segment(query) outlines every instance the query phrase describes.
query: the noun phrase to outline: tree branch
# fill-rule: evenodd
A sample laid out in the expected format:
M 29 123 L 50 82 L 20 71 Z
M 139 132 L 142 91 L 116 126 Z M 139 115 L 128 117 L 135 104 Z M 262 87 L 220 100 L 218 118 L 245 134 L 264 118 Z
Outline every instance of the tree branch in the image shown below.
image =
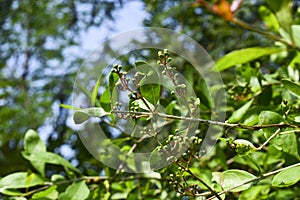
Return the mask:
M 283 123 L 275 124 L 257 125 L 251 126 L 243 124 L 233 124 L 225 122 L 221 122 L 217 121 L 209 120 L 198 118 L 189 117 L 181 116 L 170 115 L 157 112 L 149 113 L 151 112 L 144 112 L 126 111 L 116 110 L 112 110 L 111 113 L 115 113 L 135 115 L 148 116 L 146 117 L 152 116 L 159 117 L 167 119 L 180 120 L 192 122 L 196 122 L 206 124 L 221 126 L 232 128 L 238 128 L 252 130 L 256 131 L 262 129 L 275 127 L 280 128 L 285 128 L 289 127 L 296 128 L 300 128 L 299 126 L 288 124 Z

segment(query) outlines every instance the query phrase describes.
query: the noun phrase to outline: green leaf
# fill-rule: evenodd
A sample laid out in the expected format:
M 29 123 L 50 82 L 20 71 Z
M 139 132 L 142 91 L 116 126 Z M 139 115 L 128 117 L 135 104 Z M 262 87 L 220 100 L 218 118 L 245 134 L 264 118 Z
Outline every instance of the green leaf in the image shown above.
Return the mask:
M 24 149 L 27 154 L 32 154 L 38 152 L 46 152 L 46 147 L 45 143 L 41 140 L 38 134 L 38 133 L 31 129 L 27 131 L 24 138 Z M 30 161 L 32 166 L 43 176 L 45 175 L 45 163 L 41 161 L 38 160 L 33 162 Z
M 277 113 L 270 111 L 262 111 L 259 116 L 259 124 L 261 125 L 274 124 L 278 124 L 285 121 L 282 116 Z M 268 138 L 273 134 L 276 132 L 275 131 L 279 128 L 275 127 L 273 128 L 267 128 L 263 129 L 263 130 L 267 139 Z
M 23 157 L 31 162 L 40 162 L 52 164 L 59 165 L 63 166 L 68 173 L 70 169 L 71 170 L 80 174 L 81 174 L 81 172 L 62 157 L 54 153 L 50 152 L 36 152 L 32 154 L 29 154 L 23 151 L 22 154 Z
M 51 182 L 56 182 L 65 180 L 65 177 L 60 174 L 53 174 L 51 177 Z
M 149 70 L 146 76 L 141 80 L 139 84 L 140 86 L 140 91 L 141 95 L 151 103 L 155 105 L 158 101 L 160 97 L 160 91 L 161 87 L 159 83 L 158 85 L 159 79 L 159 77 L 156 72 L 153 68 L 150 67 L 146 69 Z M 138 69 L 140 70 L 142 68 L 141 65 Z
M 136 68 L 140 66 L 146 65 L 150 66 L 152 65 L 147 62 L 143 60 L 139 60 L 135 62 L 135 66 Z M 141 69 L 141 68 L 140 67 L 140 69 Z M 147 72 L 146 71 L 146 73 L 147 73 Z
M 91 105 L 94 106 L 95 106 L 96 101 L 98 93 L 98 90 L 100 86 L 100 78 L 99 78 L 96 83 L 93 89 L 91 96 Z
M 30 153 L 30 154 L 36 152 L 44 152 L 46 151 L 46 147 L 45 143 L 41 140 L 38 134 L 38 133 L 31 129 L 27 131 L 24 138 L 24 148 L 25 152 Z
M 33 194 L 32 199 L 33 200 L 37 199 L 40 200 L 56 200 L 58 198 L 58 194 L 59 194 L 57 190 L 56 191 L 57 187 L 58 186 L 55 185 L 51 186 L 47 189 L 43 191 L 39 192 Z
M 292 36 L 293 40 L 295 44 L 299 47 L 300 47 L 300 25 L 293 25 L 291 26 Z
M 82 108 L 78 108 L 70 105 L 64 104 L 59 104 L 60 107 L 71 110 L 79 110 Z
M 281 81 L 285 88 L 287 88 L 287 89 L 300 97 L 300 85 L 297 83 L 291 81 L 287 79 L 284 79 Z
M 290 43 L 292 43 L 292 39 L 290 34 L 286 30 L 281 27 L 280 26 L 279 32 L 281 37 L 286 41 Z M 283 46 L 281 45 L 286 46 L 278 42 L 275 42 L 275 44 L 279 45 L 277 46 Z
M 151 111 L 148 109 L 150 108 L 152 111 L 155 109 L 154 105 L 145 99 L 145 102 L 141 99 L 139 99 L 134 101 L 133 100 L 132 104 L 139 107 L 140 108 L 144 110 Z M 146 104 L 144 103 L 146 102 Z M 149 105 L 149 108 L 148 107 Z
M 264 21 L 266 25 L 268 28 L 268 29 L 278 32 L 279 30 L 279 22 L 278 22 L 276 17 L 272 12 L 270 9 L 265 6 L 260 6 L 259 8 L 259 12 L 260 16 Z
M 0 192 L 4 189 L 12 189 L 27 188 L 39 185 L 43 185 L 45 182 L 43 178 L 36 174 L 29 174 L 26 172 L 15 172 L 17 173 L 10 174 L 2 178 L 0 182 L 0 188 L 1 188 Z M 31 178 L 28 178 L 29 177 Z
M 84 180 L 76 183 L 71 184 L 73 185 L 68 186 L 65 192 L 59 195 L 59 200 L 66 200 L 64 199 L 73 200 L 86 199 L 89 195 L 90 192 Z
M 246 113 L 247 111 L 250 107 L 253 101 L 253 99 L 249 101 L 237 110 L 233 112 L 233 113 L 229 119 L 228 120 L 229 123 L 232 123 L 239 122 Z
M 170 102 L 165 109 L 165 111 L 167 114 L 174 115 L 175 112 L 178 111 L 176 112 L 180 111 L 180 105 L 179 107 L 177 101 L 174 100 Z
M 101 94 L 100 99 L 100 104 L 103 109 L 108 112 L 111 111 L 111 95 L 109 91 L 109 89 L 107 89 Z
M 272 181 L 272 186 L 279 187 L 287 187 L 293 185 L 299 181 L 300 179 L 300 175 L 299 170 L 300 172 L 300 166 L 296 166 L 296 167 L 289 168 L 282 171 L 276 175 L 274 177 Z
M 166 156 L 160 149 L 156 148 L 157 149 L 154 149 L 151 153 L 149 160 L 150 160 L 150 164 L 151 170 L 155 171 L 161 168 L 161 163 L 167 162 L 166 161 Z M 168 163 L 170 163 L 174 161 L 176 159 L 170 158 L 170 161 L 168 160 L 169 158 L 167 158 Z
M 243 64 L 254 60 L 263 56 L 269 55 L 281 52 L 286 50 L 282 48 L 270 48 L 256 47 L 252 47 L 250 48 L 244 49 L 232 51 L 232 52 L 226 55 L 217 61 L 215 67 L 214 65 L 213 70 L 222 71 L 239 64 Z
M 290 133 L 286 134 L 281 134 L 277 135 L 274 139 L 269 142 L 273 145 L 274 145 L 274 147 L 281 151 L 285 152 L 297 158 L 299 158 L 298 149 L 297 138 L 295 134 L 296 133 Z
M 160 79 L 159 78 L 157 70 L 150 64 L 145 61 L 141 60 L 136 62 L 135 61 L 136 71 L 142 74 L 145 74 L 144 78 L 139 82 L 140 88 L 139 87 L 141 95 L 146 99 L 146 100 L 155 105 L 158 101 L 160 97 L 160 84 L 158 84 Z
M 243 192 L 242 193 L 239 197 L 239 200 L 256 200 L 261 199 L 259 198 L 263 195 L 269 194 L 268 193 L 270 190 L 270 185 L 255 185 L 257 186 L 253 186 Z
M 227 190 L 237 186 L 240 185 L 242 185 L 234 189 L 230 190 L 232 192 L 239 192 L 248 189 L 250 186 L 251 188 L 251 183 L 245 184 L 243 184 L 253 179 L 258 178 L 248 172 L 242 170 L 232 169 L 233 170 L 229 170 L 222 172 L 214 172 L 212 173 L 213 177 L 213 181 L 217 182 L 224 190 Z
M 292 69 L 296 69 L 298 68 L 296 67 L 300 65 L 300 52 L 297 52 L 297 54 L 289 64 L 290 67 L 291 65 Z M 299 75 L 297 75 L 297 79 L 299 79 Z M 295 72 L 291 75 L 294 76 Z
M 267 0 L 268 6 L 272 9 L 276 16 L 280 25 L 283 29 L 289 33 L 290 33 L 290 27 L 293 21 L 291 9 L 291 4 L 292 6 L 291 0 L 283 0 L 277 1 L 271 0 Z
M 109 90 L 112 97 L 112 95 L 114 90 L 117 82 L 118 82 L 119 78 L 118 74 L 117 74 L 114 72 L 110 72 L 109 77 Z
M 8 189 L 2 188 L 0 185 L 0 193 L 5 195 L 12 196 L 22 196 L 23 194 L 23 193 L 16 189 Z
M 160 85 L 158 84 L 145 84 L 140 86 L 140 91 L 142 96 L 151 103 L 155 105 L 156 104 L 157 104 L 160 97 Z
M 73 116 L 73 121 L 74 119 L 75 124 L 80 124 L 86 121 L 90 118 L 93 117 L 100 117 L 98 118 L 111 114 L 107 112 L 102 108 L 100 107 L 91 107 L 93 108 L 88 108 L 79 110 L 75 112 Z
M 111 197 L 111 199 L 116 199 L 114 200 L 119 199 L 127 199 L 127 198 L 129 191 L 124 190 L 126 191 L 122 192 L 120 192 L 114 193 Z
M 278 124 L 279 123 L 284 122 L 284 121 L 283 117 L 279 114 L 275 112 L 271 111 L 262 111 L 259 116 L 260 125 L 274 124 Z
M 158 69 L 153 66 L 149 63 L 145 61 L 141 60 L 137 61 L 136 60 L 135 65 L 136 71 L 140 73 L 141 74 L 149 76 L 147 77 L 151 76 L 153 77 L 152 81 L 156 81 L 160 80 L 156 78 L 158 78 L 158 73 L 159 73 Z

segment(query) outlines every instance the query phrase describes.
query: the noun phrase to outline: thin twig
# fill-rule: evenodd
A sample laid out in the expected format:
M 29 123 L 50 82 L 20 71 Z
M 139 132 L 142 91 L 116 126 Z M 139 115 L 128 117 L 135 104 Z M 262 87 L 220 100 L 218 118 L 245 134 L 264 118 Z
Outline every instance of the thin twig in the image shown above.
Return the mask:
M 197 122 L 207 124 L 222 126 L 233 128 L 238 128 L 252 130 L 256 131 L 262 129 L 275 127 L 280 128 L 285 128 L 290 127 L 295 128 L 299 128 L 299 126 L 288 124 L 283 123 L 275 124 L 257 125 L 251 126 L 243 124 L 234 124 L 223 122 L 216 121 L 203 119 L 199 118 L 188 117 L 171 115 L 161 113 L 157 112 L 152 113 L 148 112 L 142 112 L 126 111 L 116 110 L 112 110 L 111 113 L 118 113 L 125 114 L 140 115 L 149 116 L 153 115 L 154 116 L 168 119 L 179 120 L 194 122 Z
M 207 184 L 201 179 L 196 175 L 187 167 L 185 167 L 178 162 L 176 162 L 177 165 L 184 169 L 186 169 L 184 170 L 188 173 L 201 183 L 212 193 L 210 194 L 214 194 L 216 198 L 220 199 L 218 200 L 222 200 L 222 199 L 216 191 L 215 191 Z M 195 194 L 194 194 L 195 196 L 197 195 Z
M 129 157 L 133 152 L 136 148 L 138 144 L 144 140 L 144 139 L 148 137 L 149 136 L 145 134 L 143 137 L 142 137 L 135 143 L 133 145 L 130 149 L 126 155 L 124 160 L 119 166 L 116 172 L 113 177 L 112 177 L 110 181 L 114 180 L 116 177 L 121 171 L 124 167 L 124 164 L 125 166 L 127 160 Z
M 275 136 L 279 134 L 281 129 L 279 129 L 281 128 L 277 129 L 275 133 L 270 136 L 261 146 L 256 149 L 259 150 L 260 150 L 270 142 Z
M 231 21 L 231 22 L 239 26 L 240 27 L 253 32 L 257 33 L 266 37 L 272 40 L 280 42 L 290 47 L 299 51 L 300 49 L 300 48 L 293 44 L 283 39 L 282 38 L 270 33 L 256 28 L 239 19 L 235 18 Z
M 280 132 L 279 135 L 281 135 L 293 133 L 300 133 L 300 130 L 290 130 L 288 131 Z

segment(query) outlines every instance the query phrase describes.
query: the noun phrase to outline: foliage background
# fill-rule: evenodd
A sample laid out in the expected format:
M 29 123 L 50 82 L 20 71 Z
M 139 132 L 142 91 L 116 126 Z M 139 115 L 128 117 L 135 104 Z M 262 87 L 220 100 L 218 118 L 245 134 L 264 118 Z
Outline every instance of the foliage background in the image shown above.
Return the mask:
M 0 132 L 0 178 L 17 171 L 36 171 L 20 152 L 24 149 L 24 134 L 29 129 L 37 130 L 42 136 L 45 130 L 50 133 L 46 138 L 47 151 L 62 155 L 86 176 L 97 176 L 104 170 L 107 176 L 113 176 L 114 170 L 106 168 L 89 154 L 78 139 L 76 132 L 67 125 L 69 111 L 57 105 L 70 103 L 70 96 L 76 72 L 84 58 L 82 54 L 72 52 L 73 47 L 80 48 L 83 38 L 80 37 L 81 32 L 91 28 L 103 26 L 107 23 L 113 24 L 119 10 L 126 7 L 126 1 L 93 1 L 89 2 L 70 0 L 64 1 L 2 0 L 0 16 L 0 71 L 0 117 L 1 121 Z M 233 112 L 244 106 L 251 98 L 255 99 L 251 107 L 235 120 L 231 120 L 232 123 L 248 123 L 252 125 L 261 123 L 260 111 L 268 111 L 277 113 L 291 124 L 299 124 L 299 99 L 283 86 L 280 79 L 285 78 L 299 83 L 299 39 L 290 41 L 296 46 L 286 46 L 290 50 L 240 64 L 222 71 L 222 75 L 228 92 L 228 103 L 227 114 L 229 119 Z M 213 59 L 218 60 L 231 51 L 248 47 L 274 47 L 274 40 L 257 33 L 245 29 L 200 6 L 195 6 L 195 1 L 161 1 L 143 0 L 143 4 L 148 17 L 143 21 L 145 26 L 163 27 L 182 32 L 196 40 L 209 52 Z M 124 181 L 111 187 L 104 181 L 91 179 L 86 180 L 91 186 L 93 182 L 101 189 L 92 190 L 96 200 L 100 196 L 110 198 L 115 194 L 126 194 L 128 198 L 181 198 L 167 179 L 170 174 L 177 174 L 179 166 L 171 166 L 161 172 L 162 180 L 137 178 L 138 184 L 134 181 Z M 273 1 L 245 0 L 234 16 L 246 22 L 257 29 L 266 31 L 286 40 L 290 39 L 278 28 L 280 27 L 287 32 L 286 26 L 299 25 L 300 21 L 299 1 L 281 1 L 288 3 L 291 14 L 276 17 L 283 23 L 277 24 L 262 11 L 262 5 L 276 13 Z M 211 172 L 216 170 L 241 169 L 257 174 L 257 169 L 230 150 L 224 143 L 220 142 L 217 147 L 217 155 L 206 163 L 197 163 L 192 166 L 201 169 L 198 173 L 204 174 L 201 178 L 207 181 L 211 178 Z M 291 146 L 291 141 L 297 143 L 287 152 L 271 147 L 269 152 L 251 154 L 264 173 L 294 164 L 299 162 L 299 133 L 294 138 L 280 145 Z M 269 187 L 263 188 L 262 184 L 257 186 L 261 198 L 294 199 L 298 198 L 299 183 L 290 187 Z M 236 129 L 233 136 L 251 141 L 258 146 L 263 143 L 263 133 Z M 46 177 L 61 173 L 68 180 L 83 175 L 69 175 L 69 171 L 53 163 L 46 167 Z M 229 194 L 228 199 L 242 199 L 255 189 L 243 193 Z M 74 150 L 75 154 L 69 155 L 63 154 L 62 150 L 66 145 Z M 59 190 L 60 194 L 72 182 L 68 182 Z M 130 179 L 131 174 L 121 174 L 120 177 Z M 252 83 L 265 82 L 259 86 L 254 88 Z M 268 157 L 272 160 L 260 163 L 260 161 Z M 291 22 L 280 20 L 291 18 Z M 217 1 L 207 1 L 212 4 Z

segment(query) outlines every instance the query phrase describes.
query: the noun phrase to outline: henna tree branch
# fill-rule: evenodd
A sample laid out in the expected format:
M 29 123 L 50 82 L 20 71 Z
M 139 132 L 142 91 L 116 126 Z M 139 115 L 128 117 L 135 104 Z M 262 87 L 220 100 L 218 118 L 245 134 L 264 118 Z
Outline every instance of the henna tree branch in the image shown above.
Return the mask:
M 112 110 L 111 113 L 120 114 L 128 114 L 138 116 L 140 116 L 138 115 L 150 117 L 151 116 L 159 117 L 167 119 L 180 120 L 192 122 L 197 122 L 205 124 L 209 124 L 214 125 L 227 127 L 232 128 L 239 128 L 244 129 L 257 131 L 257 130 L 275 127 L 280 128 L 285 128 L 289 127 L 298 129 L 300 127 L 296 125 L 289 124 L 283 123 L 274 124 L 258 125 L 253 125 L 253 126 L 242 124 L 233 124 L 225 122 L 221 122 L 217 121 L 209 120 L 198 118 L 196 118 L 181 116 L 170 115 L 157 112 L 149 113 L 151 112 L 142 112 L 126 111 L 116 110 Z

